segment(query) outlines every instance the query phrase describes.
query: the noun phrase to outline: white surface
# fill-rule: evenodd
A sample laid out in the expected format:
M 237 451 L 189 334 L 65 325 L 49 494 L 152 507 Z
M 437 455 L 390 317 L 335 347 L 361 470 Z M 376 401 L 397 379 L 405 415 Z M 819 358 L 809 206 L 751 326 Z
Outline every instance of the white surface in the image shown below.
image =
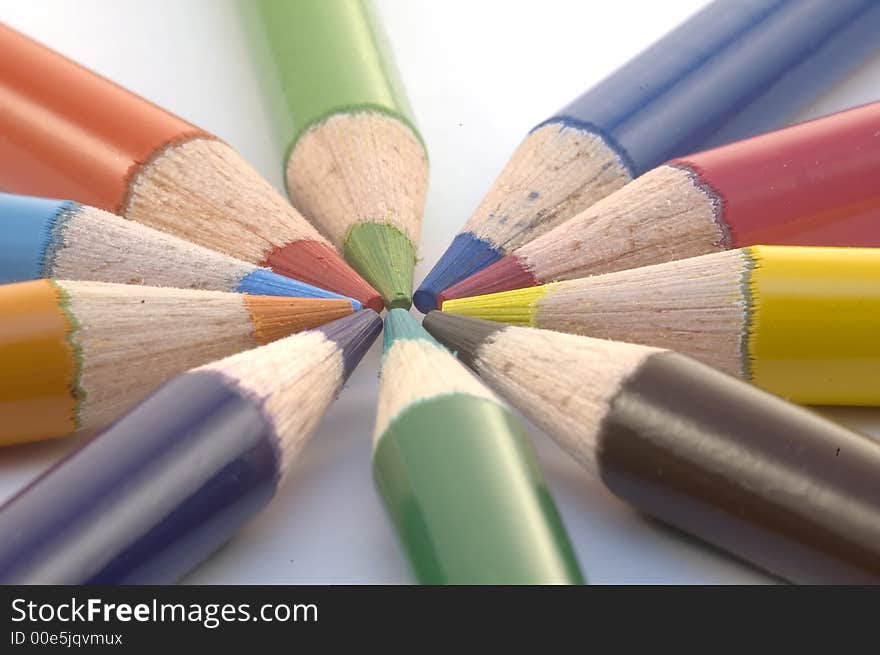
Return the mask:
M 704 3 L 697 0 L 639 1 L 379 0 L 378 5 L 432 160 L 431 181 L 416 280 L 420 280 L 464 222 L 526 131 L 667 31 Z M 0 19 L 229 141 L 281 189 L 282 144 L 274 142 L 234 5 L 227 1 L 0 0 Z M 379 357 L 374 346 L 328 414 L 274 501 L 255 521 L 186 579 L 194 583 L 405 583 L 412 580 L 372 485 L 370 453 Z M 604 491 L 537 430 L 533 430 L 543 466 L 585 571 L 595 583 L 741 583 L 770 581 L 764 574 L 640 516 Z M 8 497 L 78 440 L 0 450 L 0 499 Z M 877 99 L 880 82 L 880 58 L 875 58 L 799 117 L 806 118 Z M 831 415 L 854 427 L 880 436 L 880 410 L 834 410 Z

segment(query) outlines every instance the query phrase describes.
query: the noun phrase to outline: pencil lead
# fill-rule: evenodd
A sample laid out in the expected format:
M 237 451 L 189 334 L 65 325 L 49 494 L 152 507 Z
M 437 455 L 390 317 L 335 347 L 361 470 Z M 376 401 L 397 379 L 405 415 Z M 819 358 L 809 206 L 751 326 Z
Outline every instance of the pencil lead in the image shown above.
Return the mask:
M 441 306 L 441 302 L 438 298 L 441 292 L 478 271 L 494 263 L 504 256 L 503 252 L 486 240 L 476 238 L 471 233 L 459 233 L 424 279 L 413 296 L 413 302 L 419 311 L 425 314 Z
M 544 285 L 488 294 L 461 298 L 444 301 L 441 308 L 443 312 L 462 315 L 520 325 L 534 325 L 540 300 L 553 288 L 555 283 L 549 283 Z
M 412 275 L 416 257 L 413 245 L 409 238 L 393 225 L 365 222 L 359 222 L 350 229 L 344 243 L 344 254 L 346 259 L 366 280 L 372 284 L 384 299 L 385 306 L 389 309 L 396 308 L 409 309 L 412 303 Z
M 364 309 L 347 318 L 343 318 L 321 326 L 316 329 L 321 332 L 329 339 L 333 341 L 342 349 L 344 366 L 344 379 L 348 378 L 382 330 L 383 322 L 379 315 L 371 309 Z
M 385 320 L 384 343 L 383 350 L 387 352 L 395 342 L 399 340 L 416 339 L 424 339 L 436 343 L 432 337 L 425 331 L 408 311 L 401 309 L 393 309 L 388 312 Z
M 381 312 L 383 307 L 382 296 L 366 281 L 328 244 L 316 241 L 303 239 L 275 249 L 266 256 L 265 263 L 275 271 L 318 286 L 322 285 L 340 294 L 356 299 L 366 308 Z
M 484 295 L 509 290 L 536 286 L 541 283 L 528 268 L 526 264 L 514 255 L 508 255 L 460 282 L 442 291 L 439 295 L 437 309 L 441 309 L 445 302 L 452 299 Z
M 350 302 L 343 299 L 305 298 L 289 298 L 269 296 L 243 295 L 243 301 L 251 316 L 256 341 L 262 345 L 300 331 L 319 327 L 327 323 L 352 314 L 354 310 Z

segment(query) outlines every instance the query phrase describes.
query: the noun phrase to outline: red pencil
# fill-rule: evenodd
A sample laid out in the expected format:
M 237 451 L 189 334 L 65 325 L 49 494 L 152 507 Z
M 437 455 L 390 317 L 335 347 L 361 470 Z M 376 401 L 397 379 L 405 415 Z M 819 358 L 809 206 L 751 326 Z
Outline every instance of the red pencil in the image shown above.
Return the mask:
M 880 246 L 880 101 L 676 160 L 658 167 L 558 227 L 442 293 L 439 301 L 507 290 L 653 264 L 711 252 L 752 245 Z

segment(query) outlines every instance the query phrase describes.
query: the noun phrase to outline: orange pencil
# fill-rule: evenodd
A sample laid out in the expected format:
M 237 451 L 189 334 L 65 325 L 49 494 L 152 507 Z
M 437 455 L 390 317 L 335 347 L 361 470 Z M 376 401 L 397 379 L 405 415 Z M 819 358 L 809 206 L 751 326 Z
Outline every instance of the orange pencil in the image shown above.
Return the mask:
M 268 184 L 240 155 L 213 135 L 177 117 L 6 26 L 0 25 L 0 160 L 0 189 L 16 193 L 67 198 L 100 208 L 250 262 L 271 267 L 274 271 L 360 300 L 365 305 L 381 311 L 382 302 L 377 292 L 347 265 L 330 243 Z

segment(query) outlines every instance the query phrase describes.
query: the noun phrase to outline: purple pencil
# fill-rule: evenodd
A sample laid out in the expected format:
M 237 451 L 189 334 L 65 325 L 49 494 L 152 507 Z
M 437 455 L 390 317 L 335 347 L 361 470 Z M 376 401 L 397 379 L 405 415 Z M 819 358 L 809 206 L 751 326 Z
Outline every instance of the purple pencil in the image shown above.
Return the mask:
M 164 584 L 180 578 L 228 539 L 270 501 L 288 468 L 347 379 L 381 330 L 382 321 L 373 310 L 365 310 L 315 329 L 197 368 L 175 378 L 98 437 L 84 445 L 32 483 L 0 509 L 0 583 L 33 584 Z

